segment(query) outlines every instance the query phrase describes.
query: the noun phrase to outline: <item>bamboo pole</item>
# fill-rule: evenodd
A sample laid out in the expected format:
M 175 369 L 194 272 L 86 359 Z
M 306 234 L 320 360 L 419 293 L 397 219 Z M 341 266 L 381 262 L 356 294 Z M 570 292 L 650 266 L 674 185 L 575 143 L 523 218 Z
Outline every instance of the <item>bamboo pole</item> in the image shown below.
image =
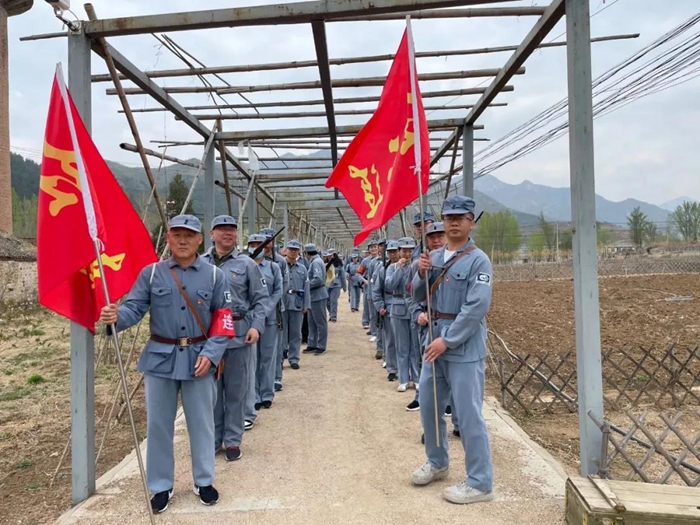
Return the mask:
M 224 191 L 225 189 L 227 207 L 229 216 L 232 216 L 233 214 L 231 199 L 231 195 L 227 165 L 225 153 L 225 145 L 221 140 L 218 144 L 219 148 L 219 152 L 221 157 L 223 177 L 224 181 Z M 217 131 L 222 132 L 223 130 L 223 126 L 221 120 L 217 120 Z

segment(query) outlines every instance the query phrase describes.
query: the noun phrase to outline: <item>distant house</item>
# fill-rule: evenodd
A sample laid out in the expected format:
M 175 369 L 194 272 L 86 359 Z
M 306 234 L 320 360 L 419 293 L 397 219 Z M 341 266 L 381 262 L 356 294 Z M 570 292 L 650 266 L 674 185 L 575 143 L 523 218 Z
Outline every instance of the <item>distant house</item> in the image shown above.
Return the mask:
M 624 254 L 633 253 L 637 251 L 637 247 L 633 244 L 628 242 L 624 242 L 622 243 L 618 243 L 612 247 L 614 254 Z

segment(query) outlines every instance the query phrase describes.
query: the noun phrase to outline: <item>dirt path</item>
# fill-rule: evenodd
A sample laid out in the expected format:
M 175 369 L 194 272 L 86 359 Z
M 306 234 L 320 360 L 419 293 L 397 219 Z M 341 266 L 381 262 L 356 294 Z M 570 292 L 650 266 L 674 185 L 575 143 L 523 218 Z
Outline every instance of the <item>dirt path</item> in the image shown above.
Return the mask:
M 450 437 L 452 469 L 448 479 L 427 487 L 415 488 L 410 484 L 410 473 L 425 461 L 418 414 L 404 411 L 415 392 L 396 393 L 396 383 L 388 383 L 356 313 L 350 313 L 346 295 L 342 295 L 339 322 L 330 326 L 329 353 L 320 357 L 304 355 L 298 372 L 285 367 L 284 387 L 271 410 L 262 411 L 255 428 L 245 434 L 241 461 L 229 463 L 217 455 L 217 486 L 222 496 L 217 506 L 204 508 L 192 493 L 187 436 L 182 418 L 178 422 L 178 443 L 176 447 L 176 494 L 167 512 L 157 518 L 158 523 L 189 524 L 208 522 L 246 524 L 408 524 L 412 523 L 511 524 L 562 523 L 561 500 L 564 482 L 557 470 L 544 460 L 506 416 L 489 404 L 485 406 L 494 452 L 497 501 L 467 507 L 453 505 L 442 500 L 441 488 L 459 481 L 464 475 L 463 452 L 457 438 Z M 127 461 L 87 504 L 64 516 L 60 523 L 121 524 L 149 523 L 144 515 L 142 491 L 134 461 Z

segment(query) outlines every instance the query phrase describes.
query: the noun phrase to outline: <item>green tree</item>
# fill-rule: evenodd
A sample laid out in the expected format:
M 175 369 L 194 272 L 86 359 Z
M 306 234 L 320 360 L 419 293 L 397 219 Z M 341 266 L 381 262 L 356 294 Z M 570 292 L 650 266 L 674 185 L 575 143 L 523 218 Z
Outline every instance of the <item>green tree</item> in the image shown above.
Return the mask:
M 628 217 L 628 228 L 632 243 L 639 247 L 643 246 L 645 242 L 655 239 L 657 232 L 656 224 L 655 226 L 641 210 L 640 207 L 635 207 Z
M 549 222 L 545 218 L 543 212 L 540 212 L 539 219 L 539 224 L 541 232 L 543 237 L 544 245 L 548 252 L 550 257 L 553 255 L 556 249 L 556 238 L 555 227 Z
M 189 192 L 189 188 L 179 172 L 172 180 L 169 185 L 166 207 L 166 216 L 171 217 L 180 214 L 187 198 Z M 190 201 L 185 211 L 186 214 L 194 214 L 194 209 L 191 201 Z
M 700 234 L 700 203 L 686 201 L 677 207 L 670 217 L 671 221 L 675 226 L 682 237 L 684 241 L 691 242 L 698 241 Z
M 32 239 L 36 238 L 37 224 L 38 196 L 34 194 L 29 198 L 22 198 L 13 188 L 12 193 L 13 232 L 16 237 L 28 239 Z
M 544 246 L 545 246 L 543 233 L 538 231 L 533 233 L 528 239 L 527 246 L 532 259 L 535 261 L 541 260 L 544 252 Z
M 604 246 L 609 245 L 612 241 L 612 233 L 610 228 L 605 226 L 602 223 L 598 222 L 596 224 L 597 240 L 598 246 Z
M 486 251 L 492 253 L 495 258 L 499 259 L 504 258 L 508 258 L 519 249 L 521 240 L 520 229 L 516 218 L 507 211 L 501 211 L 491 214 L 484 214 L 479 223 L 476 233 L 476 242 Z

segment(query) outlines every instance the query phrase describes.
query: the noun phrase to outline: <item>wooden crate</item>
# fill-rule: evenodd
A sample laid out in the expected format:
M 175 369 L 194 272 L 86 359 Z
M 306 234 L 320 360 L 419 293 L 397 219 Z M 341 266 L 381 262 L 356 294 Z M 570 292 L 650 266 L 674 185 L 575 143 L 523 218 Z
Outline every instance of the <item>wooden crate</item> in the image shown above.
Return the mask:
M 586 478 L 572 477 L 566 481 L 566 525 L 681 525 L 700 524 L 700 488 L 680 486 L 606 480 L 590 477 Z

